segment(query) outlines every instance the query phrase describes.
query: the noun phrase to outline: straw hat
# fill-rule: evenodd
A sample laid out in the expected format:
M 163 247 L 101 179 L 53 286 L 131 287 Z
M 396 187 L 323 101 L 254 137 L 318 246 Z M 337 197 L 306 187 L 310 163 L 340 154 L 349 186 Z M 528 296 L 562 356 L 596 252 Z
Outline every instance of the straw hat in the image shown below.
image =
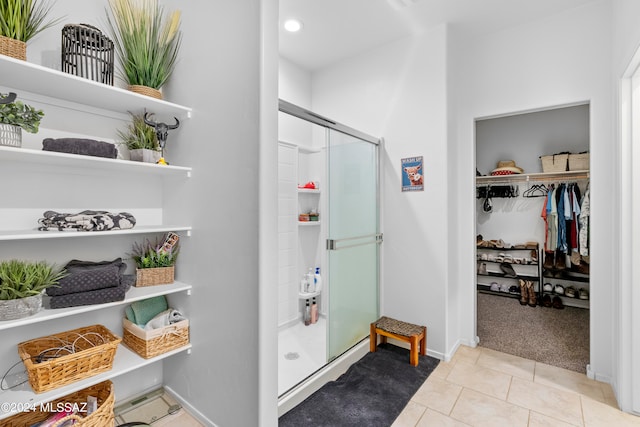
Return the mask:
M 514 160 L 504 160 L 498 162 L 497 166 L 498 167 L 491 172 L 491 176 L 499 175 L 523 174 L 523 169 L 517 166 Z

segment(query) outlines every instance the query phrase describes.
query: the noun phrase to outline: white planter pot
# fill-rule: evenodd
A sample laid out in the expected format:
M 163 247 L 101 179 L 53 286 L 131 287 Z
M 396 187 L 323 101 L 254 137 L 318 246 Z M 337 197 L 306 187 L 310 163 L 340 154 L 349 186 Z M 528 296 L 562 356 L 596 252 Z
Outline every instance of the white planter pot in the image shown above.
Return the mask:
M 135 149 L 130 151 L 130 160 L 151 163 L 156 163 L 161 157 L 161 153 L 162 152 L 148 149 Z
M 14 125 L 4 124 L 0 124 L 0 145 L 15 147 L 21 147 L 22 137 L 22 131 L 21 127 Z
M 19 319 L 33 315 L 40 311 L 42 307 L 42 294 L 36 295 L 24 298 L 11 300 L 0 300 L 0 321 Z

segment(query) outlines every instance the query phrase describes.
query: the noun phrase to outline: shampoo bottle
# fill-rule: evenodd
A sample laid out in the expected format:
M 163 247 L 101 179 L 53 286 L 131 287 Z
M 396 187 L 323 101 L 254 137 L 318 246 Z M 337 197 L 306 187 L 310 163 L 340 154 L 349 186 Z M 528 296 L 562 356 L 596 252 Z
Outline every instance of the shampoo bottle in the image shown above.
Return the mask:
M 314 276 L 315 292 L 320 292 L 322 287 L 322 280 L 320 274 L 320 268 L 318 267 L 316 267 Z
M 308 326 L 311 322 L 311 312 L 308 298 L 306 301 L 306 303 L 304 315 L 304 322 L 305 326 Z
M 314 276 L 313 269 L 309 267 L 309 270 L 305 277 L 308 283 L 308 288 L 307 292 L 314 293 L 316 290 L 314 282 Z
M 310 312 L 311 318 L 310 320 L 312 324 L 316 323 L 318 319 L 318 308 L 317 306 L 315 296 L 312 301 L 311 309 Z

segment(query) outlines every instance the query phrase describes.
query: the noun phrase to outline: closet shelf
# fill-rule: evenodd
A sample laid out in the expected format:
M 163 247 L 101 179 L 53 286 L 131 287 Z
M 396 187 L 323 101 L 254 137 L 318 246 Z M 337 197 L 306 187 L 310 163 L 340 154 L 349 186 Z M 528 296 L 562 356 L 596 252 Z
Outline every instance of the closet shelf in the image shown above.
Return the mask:
M 19 386 L 8 390 L 0 391 L 0 407 L 4 408 L 8 404 L 8 409 L 12 409 L 14 412 L 4 411 L 0 411 L 0 419 L 4 419 L 16 414 L 16 407 L 32 408 L 44 403 L 63 397 L 71 393 L 127 373 L 166 358 L 186 351 L 190 352 L 192 344 L 168 352 L 151 359 L 145 359 L 121 344 L 117 349 L 112 369 L 102 373 L 44 393 L 36 394 L 32 389 L 28 383 Z
M 68 172 L 69 168 L 83 168 L 91 172 L 98 171 L 106 171 L 112 173 L 135 173 L 149 175 L 190 177 L 193 168 L 168 165 L 164 166 L 156 164 L 117 159 L 111 159 L 99 157 L 54 152 L 4 146 L 0 146 L 0 162 L 30 164 L 39 166 L 44 165 L 53 166 L 60 169 L 60 172 Z
M 590 170 L 584 170 L 582 171 L 572 171 L 549 173 L 540 173 L 520 174 L 493 176 L 476 176 L 476 186 L 482 186 L 500 184 L 511 184 L 535 181 L 533 182 L 565 182 L 589 179 L 590 177 Z
M 540 281 L 539 276 L 523 275 L 516 275 L 516 277 L 508 277 L 504 274 L 500 273 L 487 272 L 486 274 L 479 274 L 478 272 L 477 276 L 482 277 L 495 277 L 511 279 L 521 279 L 535 281 Z
M 29 230 L 0 230 L 0 241 L 30 240 L 45 239 L 82 238 L 89 238 L 113 236 L 115 235 L 164 233 L 172 231 L 176 232 L 187 231 L 187 236 L 191 236 L 192 226 L 174 226 L 156 225 L 154 226 L 136 226 L 132 229 L 122 230 L 87 232 L 69 231 L 71 232 L 59 231 L 41 231 L 33 229 Z
M 38 97 L 47 97 L 70 102 L 83 106 L 87 106 L 128 116 L 128 111 L 137 112 L 148 110 L 159 116 L 176 116 L 180 119 L 190 118 L 192 109 L 187 107 L 135 93 L 128 90 L 104 84 L 25 61 L 15 59 L 4 55 L 0 55 L 0 69 L 2 69 L 2 86 L 16 91 L 22 100 L 29 99 L 21 92 L 26 92 Z
M 137 301 L 157 296 L 171 294 L 191 290 L 193 286 L 179 282 L 175 282 L 171 284 L 142 287 L 133 287 L 127 292 L 124 300 L 115 302 L 58 309 L 44 309 L 32 316 L 14 320 L 0 322 L 0 330 L 8 329 L 41 322 L 49 321 L 55 319 L 98 310 L 111 307 L 128 304 Z

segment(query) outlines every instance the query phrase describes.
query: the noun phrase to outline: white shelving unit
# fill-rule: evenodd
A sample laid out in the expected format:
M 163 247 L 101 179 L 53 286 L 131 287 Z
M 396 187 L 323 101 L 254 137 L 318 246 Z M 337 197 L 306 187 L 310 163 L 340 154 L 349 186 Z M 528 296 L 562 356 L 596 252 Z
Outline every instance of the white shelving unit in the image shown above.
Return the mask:
M 106 85 L 27 62 L 0 55 L 0 91 L 16 91 L 21 101 L 35 99 L 53 108 L 71 112 L 78 111 L 94 115 L 101 120 L 117 120 L 128 117 L 128 112 L 148 110 L 160 115 L 173 116 L 183 120 L 191 116 L 191 108 L 141 95 L 119 88 Z M 165 180 L 188 179 L 193 171 L 190 167 L 176 166 L 163 166 L 138 162 L 0 146 L 0 170 L 4 165 L 12 167 L 11 179 L 21 180 L 20 172 L 28 176 L 30 171 L 42 170 L 54 174 L 59 170 L 62 181 L 80 178 L 85 180 L 100 179 L 104 180 L 104 176 L 125 176 L 143 180 L 145 185 L 162 186 Z M 117 350 L 113 366 L 109 371 L 42 394 L 36 394 L 27 383 L 15 388 L 0 391 L 0 404 L 7 403 L 13 404 L 26 403 L 33 405 L 50 401 L 108 379 L 114 378 L 180 353 L 191 351 L 191 345 L 146 360 L 121 344 Z M 20 336 L 20 328 L 30 325 L 42 325 L 42 336 L 46 336 L 49 322 L 82 314 L 100 311 L 156 296 L 182 293 L 191 294 L 192 285 L 180 281 L 167 285 L 131 288 L 123 301 L 101 304 L 60 309 L 44 309 L 35 315 L 17 320 L 0 322 L 0 331 L 11 336 L 11 340 L 6 340 L 7 335 L 0 335 L 5 347 L 17 346 L 16 336 Z M 99 239 L 106 236 L 119 236 L 143 234 L 158 234 L 172 231 L 191 236 L 191 225 L 179 224 L 137 225 L 133 229 L 98 232 L 78 232 L 40 231 L 33 229 L 10 229 L 0 230 L 0 242 L 4 245 L 25 245 L 24 241 L 59 239 L 61 244 L 71 245 L 72 239 Z M 38 197 L 37 191 L 54 192 L 59 189 L 35 186 L 33 197 Z M 76 199 L 82 204 L 82 193 L 68 192 L 73 196 L 66 200 Z M 0 420 L 9 417 L 16 412 L 6 412 L 3 405 Z M 46 259 L 46 255 L 39 252 L 29 256 Z M 6 197 L 4 207 L 11 209 L 10 197 Z M 111 311 L 103 315 L 115 323 L 119 318 L 111 319 Z M 78 253 L 78 257 L 91 255 Z M 159 204 L 158 210 L 164 210 L 163 206 Z M 111 198 L 120 199 L 112 193 Z

